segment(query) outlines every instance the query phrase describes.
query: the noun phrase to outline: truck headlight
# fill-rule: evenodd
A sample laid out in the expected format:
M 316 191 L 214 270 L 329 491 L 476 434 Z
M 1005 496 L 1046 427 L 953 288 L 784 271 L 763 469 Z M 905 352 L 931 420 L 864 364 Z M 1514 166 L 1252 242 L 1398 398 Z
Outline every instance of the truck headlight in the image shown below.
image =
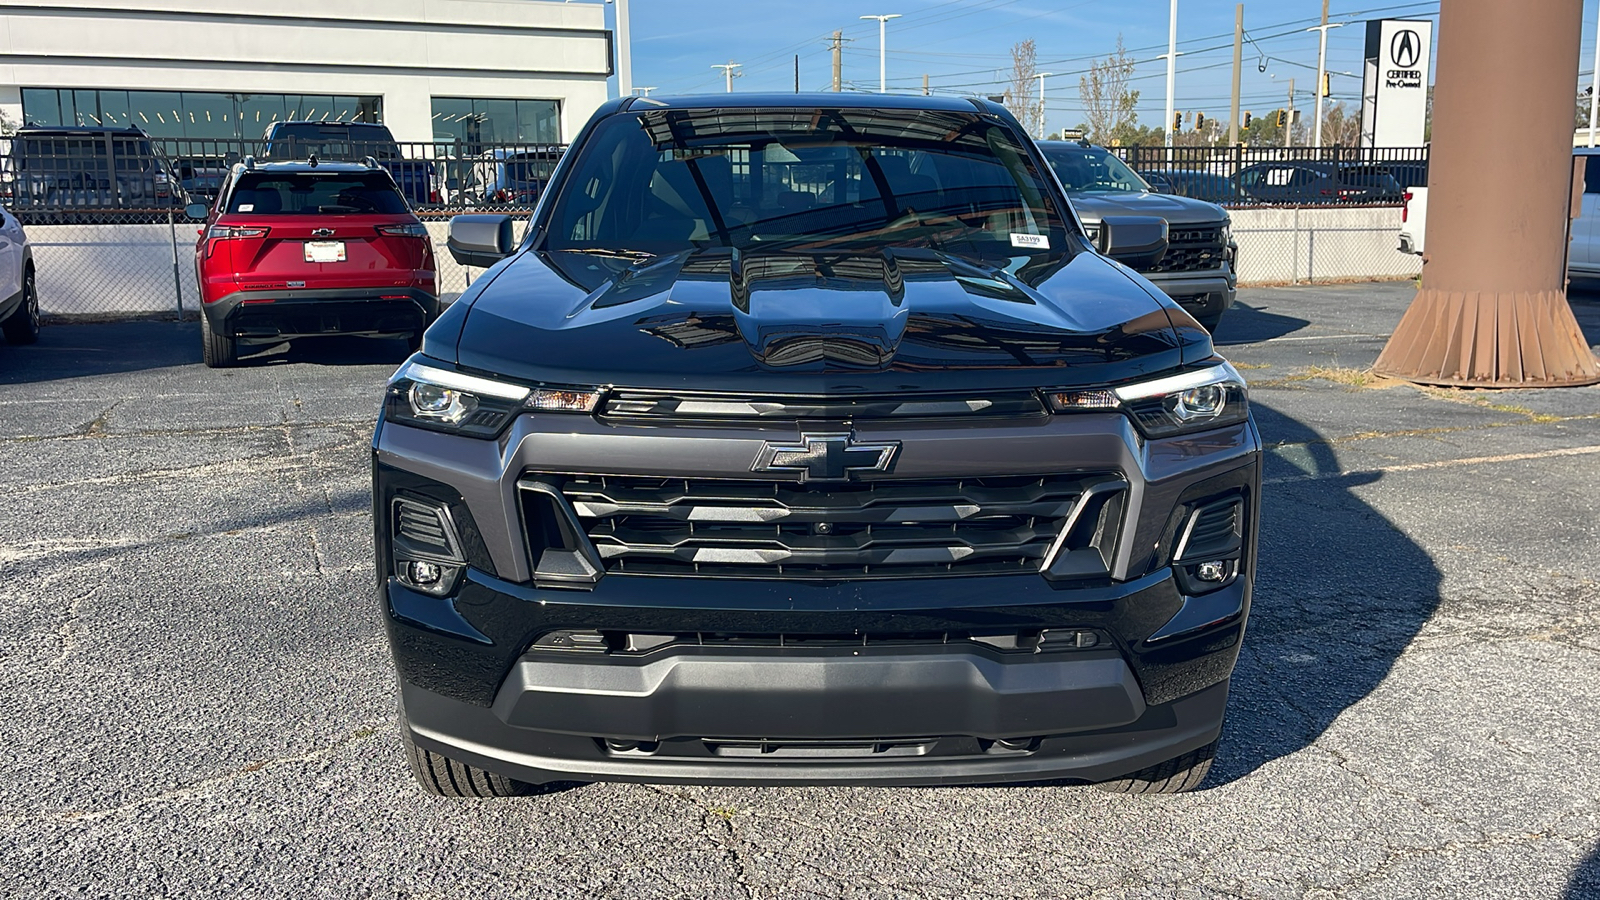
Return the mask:
M 1220 359 L 1204 367 L 1144 382 L 1103 389 L 1057 391 L 1047 394 L 1052 407 L 1057 412 L 1118 409 L 1128 415 L 1146 437 L 1157 438 L 1207 430 L 1245 421 L 1248 416 L 1248 393 L 1244 379 L 1231 365 Z
M 600 400 L 600 391 L 591 389 L 530 387 L 475 376 L 412 360 L 401 367 L 390 380 L 386 392 L 384 412 L 386 419 L 408 425 L 485 439 L 496 437 L 512 418 L 524 411 L 592 412 Z

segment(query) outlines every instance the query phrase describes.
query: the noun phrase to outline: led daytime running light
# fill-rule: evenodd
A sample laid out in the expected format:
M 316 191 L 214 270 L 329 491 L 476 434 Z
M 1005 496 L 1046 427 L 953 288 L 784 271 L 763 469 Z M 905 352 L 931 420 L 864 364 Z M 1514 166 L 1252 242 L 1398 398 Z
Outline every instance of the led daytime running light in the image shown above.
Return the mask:
M 425 383 L 448 389 L 517 402 L 521 402 L 529 396 L 531 389 L 438 368 L 415 362 L 408 362 L 391 378 L 390 383 L 402 380 Z
M 1233 382 L 1243 386 L 1244 380 L 1231 364 L 1224 362 L 1216 366 L 1116 388 L 1114 393 L 1122 402 L 1170 395 L 1209 385 Z

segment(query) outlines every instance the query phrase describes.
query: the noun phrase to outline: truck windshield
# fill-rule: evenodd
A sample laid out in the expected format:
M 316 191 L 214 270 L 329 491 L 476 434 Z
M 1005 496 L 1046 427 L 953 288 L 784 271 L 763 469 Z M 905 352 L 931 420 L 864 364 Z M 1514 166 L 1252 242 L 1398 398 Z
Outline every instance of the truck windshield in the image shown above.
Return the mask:
M 1065 146 L 1045 146 L 1041 150 L 1067 192 L 1147 192 L 1151 190 L 1150 185 L 1118 158 L 1100 147 L 1069 145 Z
M 920 247 L 991 259 L 1066 252 L 1068 225 L 1034 163 L 1007 125 L 991 117 L 938 110 L 781 109 L 653 110 L 605 119 L 586 143 L 551 212 L 544 249 L 673 253 L 700 248 L 851 250 L 893 246 Z

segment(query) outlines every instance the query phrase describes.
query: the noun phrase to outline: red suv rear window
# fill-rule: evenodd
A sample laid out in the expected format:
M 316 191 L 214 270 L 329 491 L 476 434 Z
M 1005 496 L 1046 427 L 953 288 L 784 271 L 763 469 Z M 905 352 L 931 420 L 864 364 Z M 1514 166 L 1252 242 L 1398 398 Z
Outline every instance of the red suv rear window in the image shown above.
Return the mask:
M 382 174 L 324 173 L 260 173 L 242 175 L 229 200 L 227 212 L 256 215 L 341 215 L 406 214 L 409 210 L 403 197 L 388 177 Z

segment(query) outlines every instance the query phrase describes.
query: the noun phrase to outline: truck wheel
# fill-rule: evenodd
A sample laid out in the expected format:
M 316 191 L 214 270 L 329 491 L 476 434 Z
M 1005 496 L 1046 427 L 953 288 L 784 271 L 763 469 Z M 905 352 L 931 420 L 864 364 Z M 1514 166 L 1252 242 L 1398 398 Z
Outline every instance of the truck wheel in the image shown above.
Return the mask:
M 217 334 L 213 331 L 207 316 L 202 312 L 200 320 L 202 332 L 202 349 L 203 361 L 206 366 L 212 368 L 230 367 L 236 365 L 238 356 L 238 345 L 236 339 Z
M 536 793 L 538 786 L 510 779 L 448 758 L 417 746 L 413 741 L 402 719 L 401 730 L 409 763 L 413 774 L 426 793 L 448 797 L 476 797 L 480 798 L 520 796 Z
M 1198 788 L 1205 778 L 1212 764 L 1218 744 L 1214 741 L 1209 744 L 1178 757 L 1118 779 L 1096 784 L 1099 789 L 1113 793 L 1138 794 L 1168 794 L 1188 792 Z
M 23 299 L 17 309 L 0 324 L 0 331 L 3 331 L 6 342 L 13 345 L 22 345 L 35 343 L 39 336 L 40 328 L 39 307 L 35 284 L 34 272 L 31 267 L 25 270 L 23 281 Z

